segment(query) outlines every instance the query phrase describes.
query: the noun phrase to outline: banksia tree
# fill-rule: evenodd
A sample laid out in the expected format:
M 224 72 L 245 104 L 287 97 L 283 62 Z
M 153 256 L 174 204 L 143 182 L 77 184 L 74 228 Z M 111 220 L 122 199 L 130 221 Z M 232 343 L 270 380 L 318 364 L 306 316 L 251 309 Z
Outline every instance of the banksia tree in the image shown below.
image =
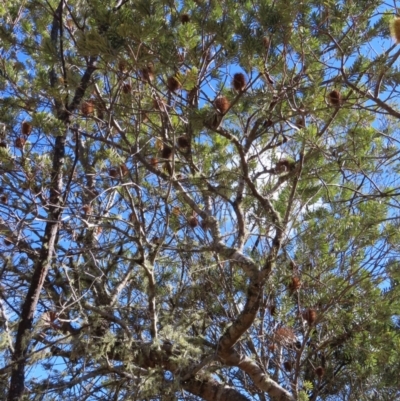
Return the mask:
M 400 348 L 398 342 L 400 299 L 400 237 L 398 225 L 400 128 L 398 50 L 389 34 L 400 43 L 398 12 L 382 0 L 322 1 L 191 1 L 169 2 L 76 0 L 32 1 L 12 0 L 1 7 L 0 110 L 0 353 L 2 360 L 0 387 L 6 401 L 50 399 L 54 401 L 128 400 L 271 401 L 399 399 L 399 372 Z

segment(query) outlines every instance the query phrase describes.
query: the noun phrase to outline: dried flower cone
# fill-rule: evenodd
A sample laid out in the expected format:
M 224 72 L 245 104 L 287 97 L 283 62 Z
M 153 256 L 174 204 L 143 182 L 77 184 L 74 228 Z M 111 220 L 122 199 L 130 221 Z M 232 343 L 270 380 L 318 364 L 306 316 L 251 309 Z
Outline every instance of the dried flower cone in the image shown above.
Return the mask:
M 132 88 L 132 86 L 128 83 L 124 83 L 126 84 L 123 84 L 122 88 L 122 92 L 125 94 L 129 94 L 131 92 Z
M 181 20 L 182 24 L 186 24 L 186 23 L 190 22 L 190 16 L 186 13 L 185 13 L 181 15 Z
M 25 138 L 21 137 L 18 137 L 15 142 L 15 146 L 20 149 L 22 149 L 24 146 L 26 142 Z
M 118 68 L 121 73 L 123 73 L 127 72 L 127 66 L 128 64 L 126 60 L 122 59 L 120 60 L 119 60 L 118 64 Z
M 291 294 L 292 293 L 296 291 L 296 290 L 300 289 L 301 285 L 300 279 L 297 277 L 292 277 L 291 282 L 288 287 L 288 288 Z
M 230 103 L 228 99 L 224 96 L 219 96 L 215 101 L 215 106 L 219 113 L 224 114 L 227 112 L 230 106 Z
M 317 318 L 317 313 L 315 309 L 309 308 L 303 314 L 303 319 L 307 321 L 308 325 L 310 325 L 310 326 L 314 324 Z
M 281 343 L 292 344 L 296 342 L 297 338 L 294 332 L 291 328 L 287 327 L 279 327 L 275 332 L 274 336 L 276 341 L 280 342 Z
M 392 37 L 396 40 L 396 43 L 400 43 L 400 18 L 398 17 L 393 20 L 391 26 L 391 33 Z
M 87 116 L 93 113 L 94 111 L 94 105 L 92 101 L 87 101 L 83 102 L 81 107 L 81 111 L 83 115 Z
M 29 136 L 32 130 L 32 126 L 31 124 L 27 122 L 23 122 L 22 124 L 21 131 L 23 135 L 28 136 Z
M 185 136 L 181 136 L 177 138 L 177 143 L 178 147 L 182 149 L 186 149 L 189 148 L 190 144 L 189 139 Z
M 176 92 L 179 88 L 180 90 L 181 85 L 179 81 L 175 76 L 170 76 L 167 81 L 167 85 L 168 89 L 172 92 Z
M 121 164 L 120 166 L 120 170 L 121 176 L 123 176 L 127 175 L 129 171 L 126 165 L 125 164 Z
M 330 104 L 336 107 L 340 105 L 342 101 L 341 95 L 339 91 L 335 89 L 336 90 L 331 91 L 328 96 L 328 101 L 329 99 Z
M 305 121 L 304 117 L 301 116 L 297 118 L 296 121 L 296 125 L 300 128 L 304 128 L 305 126 Z
M 109 175 L 113 178 L 117 178 L 119 174 L 118 171 L 114 168 L 113 168 L 109 170 Z
M 283 366 L 286 372 L 290 372 L 292 369 L 292 363 L 289 361 L 285 361 L 283 364 Z
M 243 73 L 236 73 L 233 78 L 232 85 L 236 91 L 240 92 L 244 91 L 244 90 L 246 86 L 246 79 Z
M 193 228 L 197 227 L 199 223 L 197 218 L 194 216 L 193 216 L 188 219 L 188 223 L 191 228 Z
M 180 215 L 180 208 L 178 207 L 173 207 L 172 212 L 173 215 L 178 216 Z
M 81 211 L 85 214 L 87 214 L 91 213 L 92 209 L 90 205 L 83 205 L 81 210 L 83 210 Z
M 161 152 L 161 154 L 162 158 L 166 159 L 170 159 L 172 156 L 173 151 L 172 148 L 166 145 L 165 144 Z
M 294 161 L 286 159 L 281 159 L 283 160 L 278 161 L 275 166 L 275 173 L 279 173 L 278 174 L 289 171 L 290 170 L 294 167 Z
M 152 82 L 154 79 L 154 67 L 153 63 L 149 63 L 146 67 L 141 70 L 141 74 L 144 81 L 147 82 Z

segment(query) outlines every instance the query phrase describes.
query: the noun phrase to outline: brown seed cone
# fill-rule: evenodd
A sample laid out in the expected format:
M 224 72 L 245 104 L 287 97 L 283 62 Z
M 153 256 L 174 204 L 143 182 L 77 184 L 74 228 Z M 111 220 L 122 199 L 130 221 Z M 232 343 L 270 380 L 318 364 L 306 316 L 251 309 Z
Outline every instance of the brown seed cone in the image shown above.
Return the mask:
M 134 213 L 130 213 L 129 217 L 129 221 L 133 223 L 137 222 L 137 220 Z
M 20 149 L 22 149 L 24 146 L 26 142 L 26 139 L 22 137 L 18 137 L 15 142 L 15 146 Z
M 263 37 L 263 44 L 265 48 L 268 48 L 270 44 L 270 41 L 268 37 Z
M 314 324 L 317 318 L 317 313 L 315 309 L 311 308 L 310 308 L 303 312 L 303 319 L 307 321 L 308 325 L 310 325 L 310 326 Z
M 320 366 L 315 369 L 315 373 L 320 379 L 325 373 L 325 369 L 321 366 Z
M 292 369 L 292 363 L 289 361 L 285 361 L 283 364 L 283 366 L 286 372 L 290 372 Z
M 32 126 L 31 124 L 27 122 L 23 122 L 22 124 L 21 131 L 23 135 L 28 136 L 29 136 L 32 130 Z
M 271 304 L 269 307 L 269 309 L 271 316 L 275 316 L 276 314 L 276 306 L 275 304 Z
M 180 207 L 173 207 L 172 212 L 173 215 L 178 216 L 179 216 L 181 212 L 180 211 Z
M 113 168 L 109 170 L 109 175 L 113 178 L 117 178 L 119 175 L 118 171 L 116 170 L 118 169 Z
M 194 216 L 193 216 L 188 219 L 188 223 L 191 228 L 193 228 L 197 227 L 199 223 L 197 218 Z
M 86 204 L 87 205 L 83 205 L 81 209 L 84 214 L 88 214 L 91 213 L 92 209 L 92 207 L 90 205 Z
M 190 144 L 190 142 L 187 136 L 181 136 L 177 138 L 177 143 L 180 149 L 185 149 L 189 148 Z
M 181 15 L 181 20 L 182 24 L 186 24 L 186 23 L 190 22 L 190 18 L 189 14 L 185 13 Z
M 0 142 L 0 147 L 5 148 L 7 148 L 7 143 L 5 142 Z
M 342 100 L 341 95 L 339 91 L 335 89 L 336 90 L 331 91 L 328 96 L 328 99 L 331 105 L 335 106 L 339 106 L 341 104 Z
M 141 74 L 144 81 L 147 82 L 152 82 L 154 79 L 154 67 L 153 63 L 148 63 L 147 67 L 146 67 L 141 70 Z
M 94 103 L 91 101 L 86 101 L 82 103 L 81 109 L 81 113 L 86 116 L 87 116 L 93 113 L 94 111 Z
M 170 76 L 167 81 L 167 85 L 168 89 L 172 92 L 176 92 L 179 88 L 180 90 L 181 85 L 178 79 L 174 76 Z
M 278 161 L 275 166 L 275 172 L 278 173 L 282 173 L 291 170 L 294 165 L 294 162 L 290 160 L 286 159 L 281 159 L 283 160 Z
M 166 159 L 170 159 L 172 157 L 173 149 L 167 145 L 164 145 L 163 150 L 162 148 L 161 154 L 162 158 Z
M 8 202 L 8 196 L 4 194 L 4 196 L 3 194 L 0 198 L 0 202 L 4 204 L 7 204 Z
M 157 167 L 159 162 L 160 161 L 156 158 L 151 158 L 150 160 L 150 164 L 155 167 Z
M 215 106 L 219 113 L 224 114 L 227 112 L 230 106 L 230 103 L 228 99 L 224 96 L 219 96 L 215 101 Z
M 301 287 L 301 283 L 299 278 L 297 277 L 292 277 L 291 282 L 288 287 L 288 288 L 291 294 L 292 293 L 297 290 Z
M 305 126 L 305 122 L 304 117 L 300 116 L 296 119 L 296 125 L 300 128 L 304 128 Z
M 118 68 L 121 73 L 123 73 L 127 72 L 127 68 L 128 64 L 126 60 L 122 59 L 120 60 L 119 60 L 118 64 Z
M 400 18 L 398 17 L 394 19 L 391 24 L 391 32 L 392 36 L 396 41 L 396 43 L 400 43 Z
M 127 175 L 129 171 L 126 165 L 124 164 L 122 164 L 118 167 L 120 167 L 120 170 L 121 176 L 125 176 Z
M 122 92 L 125 94 L 129 94 L 131 92 L 132 88 L 131 84 L 127 83 L 123 84 L 122 88 Z
M 232 84 L 235 90 L 241 92 L 245 89 L 246 85 L 246 79 L 243 73 L 235 73 L 233 79 Z

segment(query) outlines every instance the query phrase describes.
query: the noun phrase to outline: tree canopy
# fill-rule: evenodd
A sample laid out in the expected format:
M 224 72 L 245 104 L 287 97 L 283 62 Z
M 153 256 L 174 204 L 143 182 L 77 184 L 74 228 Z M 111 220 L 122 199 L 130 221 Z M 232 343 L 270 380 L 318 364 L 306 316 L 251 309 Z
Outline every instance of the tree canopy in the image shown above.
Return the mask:
M 7 400 L 166 400 L 243 401 L 392 400 L 400 398 L 400 270 L 399 266 L 400 148 L 399 59 L 400 19 L 396 19 L 397 1 L 363 0 L 114 0 L 7 0 L 0 3 L 0 387 Z

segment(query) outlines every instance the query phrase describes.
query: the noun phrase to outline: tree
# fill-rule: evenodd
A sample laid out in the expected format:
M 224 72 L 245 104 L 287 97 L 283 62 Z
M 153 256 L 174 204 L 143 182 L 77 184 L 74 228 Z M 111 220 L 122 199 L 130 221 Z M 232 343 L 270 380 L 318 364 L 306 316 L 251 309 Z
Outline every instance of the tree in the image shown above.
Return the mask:
M 0 149 L 1 386 L 9 400 L 270 400 L 392 400 L 399 397 L 400 344 L 399 335 L 399 165 L 400 107 L 397 103 L 400 50 L 390 37 L 390 24 L 396 41 L 400 38 L 396 9 L 379 0 L 324 1 L 320 0 L 186 1 L 120 0 L 111 5 L 99 0 L 17 0 L 1 4 L 0 104 L 1 142 Z

